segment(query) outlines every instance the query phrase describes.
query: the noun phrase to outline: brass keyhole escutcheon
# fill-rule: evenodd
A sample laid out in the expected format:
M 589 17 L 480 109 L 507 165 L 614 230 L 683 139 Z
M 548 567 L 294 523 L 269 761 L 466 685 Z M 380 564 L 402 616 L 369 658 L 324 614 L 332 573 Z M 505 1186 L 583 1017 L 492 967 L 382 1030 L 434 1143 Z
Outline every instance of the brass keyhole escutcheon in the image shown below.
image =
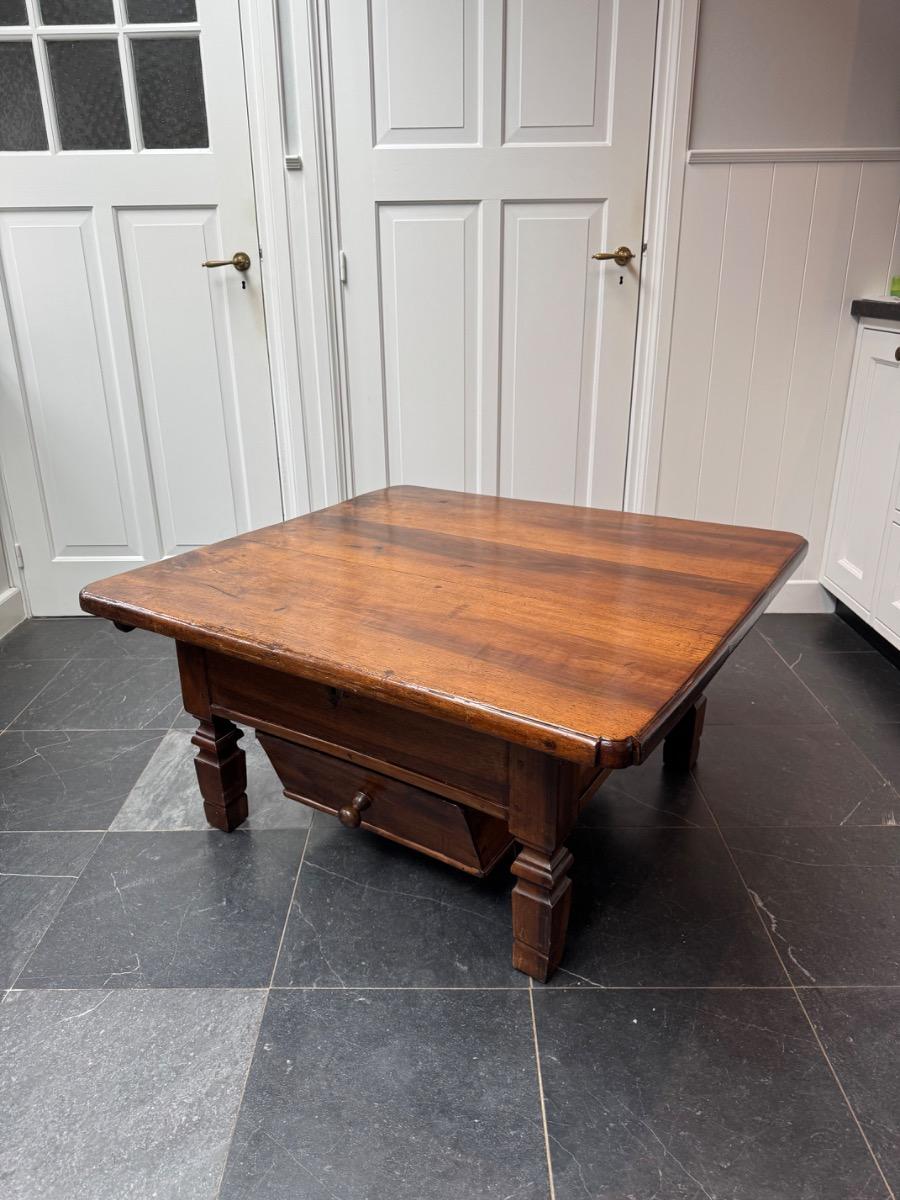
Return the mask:
M 370 806 L 372 802 L 371 797 L 363 791 L 359 791 L 353 798 L 348 805 L 342 806 L 338 811 L 338 818 L 346 828 L 357 828 L 361 825 L 362 812 Z

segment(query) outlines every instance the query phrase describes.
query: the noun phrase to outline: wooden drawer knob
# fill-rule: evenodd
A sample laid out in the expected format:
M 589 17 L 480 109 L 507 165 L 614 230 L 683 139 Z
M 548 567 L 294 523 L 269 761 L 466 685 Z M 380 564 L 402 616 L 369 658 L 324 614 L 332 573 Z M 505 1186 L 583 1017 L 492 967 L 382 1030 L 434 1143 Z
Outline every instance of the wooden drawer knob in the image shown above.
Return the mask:
M 338 811 L 339 820 L 346 828 L 356 828 L 360 826 L 362 812 L 370 806 L 372 802 L 371 797 L 363 791 L 359 791 L 348 805 L 342 806 Z

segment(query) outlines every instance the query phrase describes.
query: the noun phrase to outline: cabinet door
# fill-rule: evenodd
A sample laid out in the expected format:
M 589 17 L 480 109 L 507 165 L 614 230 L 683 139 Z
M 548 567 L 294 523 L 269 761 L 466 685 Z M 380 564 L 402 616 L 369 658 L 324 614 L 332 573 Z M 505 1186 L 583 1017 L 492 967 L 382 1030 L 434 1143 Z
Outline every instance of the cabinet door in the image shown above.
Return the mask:
M 873 614 L 895 637 L 900 644 L 900 524 L 892 523 L 889 528 L 883 565 L 878 592 Z
M 900 453 L 900 363 L 894 355 L 900 343 L 900 333 L 877 329 L 862 329 L 850 394 L 845 438 L 839 471 L 834 515 L 826 561 L 826 576 L 866 610 L 871 611 L 880 553 L 891 512 L 895 474 Z

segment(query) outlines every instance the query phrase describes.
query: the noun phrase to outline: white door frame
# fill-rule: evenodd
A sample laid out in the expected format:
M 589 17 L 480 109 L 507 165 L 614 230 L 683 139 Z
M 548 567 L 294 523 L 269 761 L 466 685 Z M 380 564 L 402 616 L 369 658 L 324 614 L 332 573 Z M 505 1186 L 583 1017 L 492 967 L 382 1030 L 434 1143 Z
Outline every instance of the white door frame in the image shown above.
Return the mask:
M 282 491 L 286 517 L 334 503 L 349 493 L 346 475 L 348 414 L 340 269 L 340 248 L 328 40 L 328 0 L 294 0 L 279 9 L 279 0 L 240 0 L 250 131 L 266 311 L 266 333 L 271 372 Z M 687 153 L 700 0 L 659 0 L 645 216 L 645 240 L 648 245 L 641 273 L 625 497 L 626 509 L 654 512 L 670 345 L 679 231 Z M 15 574 L 14 532 L 8 520 L 0 519 L 0 532 L 11 571 Z M 17 606 L 22 602 L 15 586 L 2 599 Z M 294 69 L 301 61 L 309 71 Z
M 688 157 L 700 0 L 659 0 L 659 5 L 644 227 L 646 247 L 641 274 L 625 493 L 626 510 L 655 514 L 675 298 L 675 287 L 686 167 Z
M 332 504 L 348 495 L 344 476 L 343 367 L 339 283 L 336 272 L 338 236 L 330 132 L 330 87 L 322 69 L 327 68 L 327 23 L 322 20 L 316 1 L 240 0 L 251 144 L 262 261 L 264 301 L 285 517 L 289 517 Z M 296 70 L 298 62 L 308 66 L 308 71 Z

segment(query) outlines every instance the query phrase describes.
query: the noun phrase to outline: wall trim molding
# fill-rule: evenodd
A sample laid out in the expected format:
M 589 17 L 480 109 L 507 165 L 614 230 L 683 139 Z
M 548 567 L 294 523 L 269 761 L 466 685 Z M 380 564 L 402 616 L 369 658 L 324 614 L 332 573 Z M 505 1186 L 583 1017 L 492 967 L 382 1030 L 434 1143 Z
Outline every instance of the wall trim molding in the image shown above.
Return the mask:
M 689 139 L 700 0 L 660 0 L 654 74 L 643 238 L 647 247 L 642 260 L 624 500 L 625 510 L 655 513 L 672 329 L 685 174 Z
M 797 614 L 808 613 L 832 613 L 835 609 L 835 599 L 817 579 L 791 579 L 783 587 L 769 605 L 766 611 L 772 613 L 792 613 Z
M 797 148 L 748 148 L 688 149 L 687 160 L 689 165 L 712 163 L 720 164 L 741 163 L 820 162 L 900 161 L 900 147 L 801 147 Z
M 25 619 L 26 615 L 23 594 L 17 587 L 10 587 L 0 593 L 0 639 L 10 632 Z

